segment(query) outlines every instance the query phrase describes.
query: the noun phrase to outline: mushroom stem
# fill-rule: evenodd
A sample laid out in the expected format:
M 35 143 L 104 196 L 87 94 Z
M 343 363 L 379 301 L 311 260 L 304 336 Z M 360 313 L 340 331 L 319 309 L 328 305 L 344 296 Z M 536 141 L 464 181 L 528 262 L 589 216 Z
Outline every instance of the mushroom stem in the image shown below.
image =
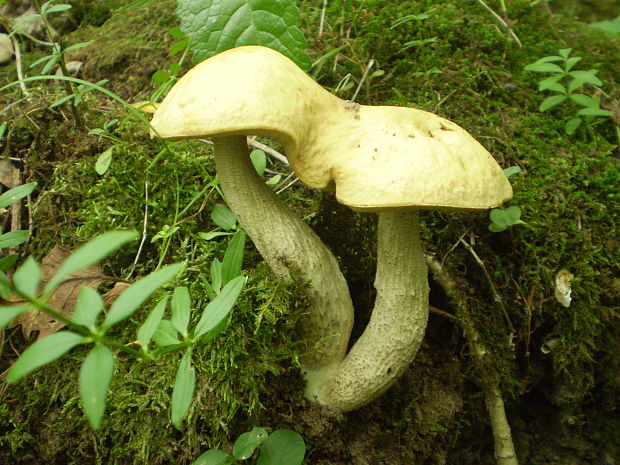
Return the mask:
M 319 372 L 330 371 L 344 358 L 353 321 L 353 307 L 346 282 L 332 253 L 305 222 L 280 200 L 257 173 L 250 160 L 245 136 L 213 136 L 216 167 L 221 186 L 227 202 L 235 213 L 239 222 L 251 238 L 257 249 L 275 274 L 280 279 L 307 285 L 308 309 L 300 324 L 301 339 L 307 344 L 306 354 L 302 360 L 303 368 Z
M 379 214 L 377 268 L 375 283 L 377 294 L 374 309 L 368 326 L 350 351 L 334 376 L 326 382 L 317 400 L 325 405 L 345 411 L 354 410 L 368 403 L 388 389 L 414 359 L 423 338 L 428 318 L 428 297 L 429 289 L 426 266 L 420 239 L 418 213 L 417 209 L 388 211 Z

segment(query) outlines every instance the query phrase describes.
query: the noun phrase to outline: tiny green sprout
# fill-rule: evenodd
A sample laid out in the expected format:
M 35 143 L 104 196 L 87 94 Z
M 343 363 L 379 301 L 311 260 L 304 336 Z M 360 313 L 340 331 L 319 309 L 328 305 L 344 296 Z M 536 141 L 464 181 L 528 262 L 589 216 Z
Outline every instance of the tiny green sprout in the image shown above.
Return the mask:
M 521 215 L 521 209 L 517 206 L 512 206 L 505 209 L 493 209 L 490 214 L 491 223 L 489 226 L 489 230 L 493 232 L 501 232 L 516 224 L 525 224 L 525 222 L 520 219 Z
M 578 91 L 582 89 L 587 84 L 593 87 L 597 92 L 604 83 L 597 77 L 598 69 L 582 70 L 574 69 L 575 65 L 581 61 L 583 57 L 571 56 L 571 48 L 560 49 L 558 55 L 546 56 L 524 67 L 524 70 L 549 74 L 549 76 L 540 80 L 538 84 L 539 91 L 549 91 L 555 94 L 544 99 L 539 107 L 539 111 L 545 112 L 565 102 L 571 102 L 581 108 L 575 109 L 574 114 L 565 121 L 565 134 L 572 135 L 583 122 L 582 117 L 587 123 L 595 117 L 611 117 L 611 111 L 600 108 L 600 101 L 596 98 Z

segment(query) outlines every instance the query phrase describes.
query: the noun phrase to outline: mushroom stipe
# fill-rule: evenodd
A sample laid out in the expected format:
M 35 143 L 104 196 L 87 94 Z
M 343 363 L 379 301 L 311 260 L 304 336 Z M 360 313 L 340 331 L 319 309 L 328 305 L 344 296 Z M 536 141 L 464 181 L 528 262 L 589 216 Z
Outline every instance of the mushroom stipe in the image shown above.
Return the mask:
M 265 47 L 247 46 L 228 50 L 200 63 L 179 80 L 157 110 L 151 123 L 159 136 L 172 140 L 212 137 L 217 171 L 226 200 L 268 265 L 278 278 L 307 284 L 309 308 L 301 323 L 301 333 L 307 349 L 301 364 L 307 382 L 306 397 L 334 409 L 350 411 L 369 403 L 392 385 L 412 361 L 422 341 L 428 317 L 428 278 L 419 235 L 418 211 L 422 208 L 462 209 L 490 209 L 513 197 L 511 186 L 494 158 L 460 126 L 431 113 L 411 108 L 352 104 L 330 94 L 282 54 Z M 370 323 L 348 354 L 346 350 L 353 322 L 353 309 L 346 282 L 332 253 L 303 221 L 274 194 L 253 169 L 247 150 L 246 135 L 266 136 L 281 141 L 294 173 L 309 187 L 334 191 L 338 201 L 356 210 L 379 213 L 376 289 L 377 295 Z

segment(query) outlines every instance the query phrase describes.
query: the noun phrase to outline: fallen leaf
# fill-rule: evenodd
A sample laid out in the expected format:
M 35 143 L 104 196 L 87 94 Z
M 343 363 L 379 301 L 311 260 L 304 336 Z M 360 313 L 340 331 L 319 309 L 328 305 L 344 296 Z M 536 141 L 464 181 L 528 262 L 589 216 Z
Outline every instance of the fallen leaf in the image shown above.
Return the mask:
M 96 289 L 109 278 L 101 272 L 99 265 L 94 265 L 75 273 L 68 275 L 54 292 L 48 301 L 49 305 L 59 309 L 64 317 L 68 318 L 72 316 L 79 290 L 83 286 L 91 287 Z M 24 337 L 29 341 L 34 331 L 38 331 L 38 340 L 63 328 L 64 324 L 44 312 L 36 311 L 31 311 L 18 316 L 13 322 L 11 327 L 21 325 Z M 56 272 L 64 260 L 70 255 L 70 251 L 59 246 L 55 246 L 42 261 L 41 265 L 42 275 L 42 289 Z M 10 299 L 15 304 L 21 300 Z
M 131 284 L 123 282 L 117 282 L 112 289 L 102 295 L 102 298 L 106 308 L 109 308 L 116 300 Z
M 10 189 L 16 186 L 15 181 L 15 174 L 16 168 L 10 160 L 6 158 L 2 158 L 0 161 L 0 183 L 6 187 Z

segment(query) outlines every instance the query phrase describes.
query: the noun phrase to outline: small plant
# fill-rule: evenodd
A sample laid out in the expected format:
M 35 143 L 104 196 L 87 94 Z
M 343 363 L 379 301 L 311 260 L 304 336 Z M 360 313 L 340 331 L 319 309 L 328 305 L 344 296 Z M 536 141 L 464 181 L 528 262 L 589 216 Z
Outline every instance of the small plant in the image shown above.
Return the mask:
M 539 111 L 544 112 L 564 102 L 571 102 L 578 106 L 574 113 L 565 123 L 565 132 L 569 135 L 573 134 L 583 121 L 589 122 L 595 117 L 611 117 L 613 112 L 600 108 L 600 100 L 578 91 L 588 84 L 599 92 L 603 82 L 596 76 L 598 69 L 585 70 L 574 70 L 575 65 L 582 60 L 582 57 L 570 56 L 571 48 L 559 49 L 559 54 L 541 58 L 535 62 L 528 65 L 523 69 L 530 71 L 550 74 L 550 76 L 539 81 L 539 91 L 550 91 L 555 94 L 545 99 L 539 107 Z
M 129 318 L 152 294 L 182 271 L 185 265 L 181 263 L 165 266 L 140 279 L 123 291 L 108 309 L 104 309 L 104 302 L 95 288 L 84 286 L 80 288 L 73 313 L 69 315 L 47 303 L 56 290 L 74 274 L 102 260 L 115 250 L 138 237 L 134 231 L 112 231 L 93 239 L 70 255 L 47 282 L 42 282 L 42 268 L 31 256 L 14 272 L 12 282 L 0 272 L 0 292 L 3 296 L 16 295 L 22 302 L 12 306 L 0 306 L 0 329 L 4 328 L 17 316 L 30 311 L 42 311 L 65 325 L 68 330 L 56 332 L 40 339 L 26 349 L 8 371 L 7 382 L 15 383 L 33 371 L 61 357 L 78 345 L 92 346 L 82 362 L 79 377 L 79 386 L 81 405 L 93 430 L 100 427 L 105 409 L 107 390 L 113 375 L 117 351 L 141 360 L 155 360 L 171 353 L 182 351 L 183 356 L 179 364 L 172 395 L 171 420 L 174 426 L 180 429 L 192 401 L 195 382 L 195 371 L 191 363 L 192 348 L 195 344 L 209 342 L 224 329 L 228 316 L 245 284 L 245 279 L 240 274 L 243 255 L 244 240 L 231 241 L 226 251 L 218 278 L 218 291 L 204 309 L 193 329 L 189 329 L 192 302 L 188 288 L 181 286 L 174 289 L 171 300 L 167 294 L 157 304 L 137 331 L 138 349 L 133 348 L 133 343 L 117 340 L 108 334 L 113 326 Z M 170 299 L 171 319 L 165 319 L 164 315 Z M 149 347 L 152 340 L 157 344 L 156 348 Z
M 156 102 L 166 95 L 178 79 L 181 68 L 188 54 L 189 50 L 188 46 L 189 40 L 181 31 L 179 27 L 175 27 L 170 30 L 170 33 L 177 41 L 173 43 L 169 51 L 169 56 L 176 56 L 179 52 L 183 52 L 177 63 L 170 64 L 168 70 L 160 70 L 154 73 L 151 77 L 151 81 L 158 86 L 151 97 L 151 101 Z
M 512 206 L 505 209 L 494 208 L 490 212 L 490 217 L 491 223 L 488 228 L 493 232 L 501 232 L 517 224 L 527 224 L 520 219 L 521 215 L 521 209 L 517 206 Z M 512 166 L 504 169 L 504 173 L 508 179 L 521 171 L 521 168 L 517 166 Z
M 205 452 L 192 465 L 230 465 L 239 464 L 239 460 L 247 460 L 256 456 L 256 465 L 302 465 L 306 450 L 304 441 L 300 434 L 294 431 L 285 429 L 279 429 L 270 434 L 263 428 L 254 427 L 251 431 L 241 434 L 234 444 L 231 455 L 219 449 L 211 449 Z

